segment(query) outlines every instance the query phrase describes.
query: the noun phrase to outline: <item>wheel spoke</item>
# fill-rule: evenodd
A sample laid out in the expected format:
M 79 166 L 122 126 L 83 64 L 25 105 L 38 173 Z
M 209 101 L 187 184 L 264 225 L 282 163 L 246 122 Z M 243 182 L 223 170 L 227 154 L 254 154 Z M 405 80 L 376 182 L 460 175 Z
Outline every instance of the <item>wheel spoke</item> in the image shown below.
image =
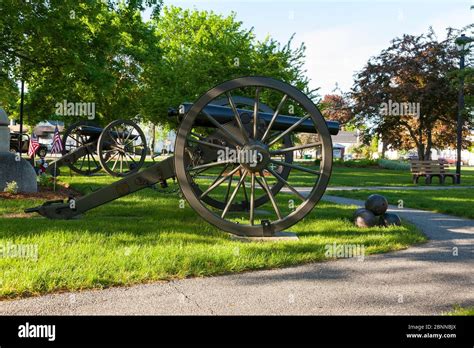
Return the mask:
M 85 157 L 87 156 L 82 156 L 81 166 L 80 166 L 79 170 L 81 171 L 85 163 Z
M 315 147 L 323 144 L 321 143 L 323 142 L 315 142 L 317 143 L 313 143 L 296 146 L 286 148 L 282 149 L 275 150 L 270 152 L 271 155 L 276 155 L 283 154 L 288 152 L 292 152 L 298 150 Z
M 268 143 L 268 146 L 270 146 L 277 142 L 280 139 L 287 134 L 291 132 L 295 129 L 302 123 L 306 120 L 310 118 L 310 116 L 309 114 L 301 118 L 291 126 L 289 128 L 282 132 L 275 138 Z
M 128 128 L 126 128 L 128 133 L 127 138 L 125 138 L 124 142 L 126 145 L 129 140 L 131 135 L 132 135 L 134 129 L 135 128 L 131 127 L 131 131 L 128 130 Z M 132 140 L 133 142 L 133 139 Z
M 105 154 L 111 152 L 115 152 L 119 151 L 119 148 L 115 147 L 116 146 L 111 146 L 111 149 L 109 150 L 105 150 L 101 152 Z
M 291 168 L 299 170 L 316 175 L 320 176 L 321 174 L 320 172 L 304 167 L 298 165 L 292 164 L 285 162 L 277 161 L 270 159 L 271 162 L 275 164 L 282 165 Z
M 190 168 L 187 170 L 188 172 L 205 168 L 209 168 L 225 164 L 235 163 L 231 161 L 221 161 L 219 162 L 211 162 L 206 164 L 200 165 Z
M 240 179 L 230 198 L 225 207 L 222 213 L 221 218 L 223 218 L 224 219 L 240 187 L 245 179 L 245 178 L 247 174 L 247 170 L 244 170 L 244 174 L 243 175 Z
M 118 153 L 118 156 L 114 163 L 113 168 L 112 166 L 112 171 L 114 171 L 120 157 L 120 153 Z
M 202 145 L 211 147 L 223 150 L 226 150 L 226 147 L 224 146 L 199 140 L 190 138 L 187 138 L 187 140 L 192 142 L 197 143 Z
M 230 93 L 228 92 L 226 95 L 228 99 L 229 104 L 233 112 L 238 126 L 243 137 L 245 142 L 248 142 L 249 140 L 247 133 L 243 125 L 240 117 L 237 110 L 234 102 L 232 98 Z
M 230 165 L 226 165 L 214 180 L 211 184 L 210 186 L 212 186 L 221 178 L 225 171 L 228 167 Z M 204 193 L 198 198 L 202 199 L 204 197 Z
M 68 138 L 69 138 L 73 139 L 76 143 L 76 144 L 77 148 L 78 146 L 77 144 L 81 144 L 79 146 L 81 146 L 82 144 L 79 140 L 72 136 L 72 134 L 69 134 Z
M 296 195 L 297 195 L 303 202 L 306 198 L 292 186 L 283 178 L 275 171 L 270 168 L 266 168 L 267 172 L 268 171 L 281 182 L 292 192 Z
M 115 128 L 117 133 L 118 140 L 121 142 L 119 143 L 123 145 L 123 140 L 124 135 L 120 128 Z
M 136 161 L 134 159 L 129 153 L 125 152 L 125 155 L 129 157 L 133 162 L 135 165 L 136 163 Z M 128 162 L 127 163 L 128 165 Z
M 120 145 L 118 141 L 119 134 L 118 133 L 115 127 L 113 127 L 113 133 L 111 129 L 110 132 L 109 130 L 108 136 L 117 146 L 121 146 Z M 113 134 L 114 131 L 117 137 L 113 136 Z
M 261 141 L 264 142 L 268 135 L 269 135 L 271 128 L 277 117 L 288 96 L 286 93 L 282 98 L 279 104 L 272 117 L 271 121 L 270 121 L 266 130 L 263 136 L 262 137 Z
M 193 176 L 194 177 L 195 177 L 200 174 L 212 168 L 213 167 L 205 167 L 207 168 L 200 169 L 195 172 Z
M 245 182 L 244 180 L 243 187 L 244 198 L 245 202 L 249 203 L 247 202 L 249 201 L 248 198 Z M 241 170 L 239 170 L 239 171 L 240 176 L 244 175 L 243 174 Z
M 249 216 L 250 224 L 253 225 L 254 225 L 254 214 L 255 196 L 255 173 L 251 173 L 251 184 L 250 203 L 250 218 Z
M 124 157 L 123 155 L 123 159 L 124 159 L 126 164 L 126 168 L 130 169 L 130 166 L 126 155 L 128 154 L 126 152 Z
M 232 175 L 240 168 L 240 164 L 239 166 L 235 168 L 230 172 L 226 175 L 223 176 L 219 179 L 209 186 L 207 190 L 201 194 L 200 199 L 201 199 L 204 197 L 217 187 L 231 175 Z
M 282 218 L 281 213 L 278 207 L 272 192 L 271 191 L 265 178 L 263 172 L 259 172 L 260 175 L 262 179 L 262 183 L 257 177 L 256 179 L 260 186 L 266 191 L 268 196 L 269 196 L 270 200 L 278 218 L 280 221 Z
M 118 150 L 115 150 L 115 154 L 110 156 L 105 163 L 107 163 L 116 157 L 118 157 L 116 156 L 120 153 L 119 152 Z
M 224 200 L 224 203 L 227 203 L 228 201 L 229 196 L 232 185 L 233 179 L 233 175 L 234 174 L 230 175 L 228 184 Z
M 99 168 L 100 167 L 96 160 L 95 159 L 95 158 L 93 154 L 91 156 L 94 162 L 96 168 Z
M 132 129 L 128 136 L 127 137 L 124 142 L 125 142 L 124 147 L 128 146 L 130 143 L 132 147 L 136 147 L 143 146 L 143 143 L 141 137 L 140 138 L 139 134 L 133 134 L 134 129 L 135 130 L 132 126 L 131 130 Z M 137 141 L 138 138 L 140 141 L 141 142 L 137 145 L 133 145 L 135 141 Z M 132 138 L 129 137 L 132 136 Z
M 236 144 L 240 146 L 243 146 L 243 143 L 238 139 L 222 125 L 213 117 L 203 110 L 202 112 L 210 122 L 223 132 L 226 137 L 231 140 Z
M 89 174 L 91 172 L 91 168 L 90 166 L 91 162 L 89 153 L 87 153 L 87 160 L 88 166 L 88 170 Z

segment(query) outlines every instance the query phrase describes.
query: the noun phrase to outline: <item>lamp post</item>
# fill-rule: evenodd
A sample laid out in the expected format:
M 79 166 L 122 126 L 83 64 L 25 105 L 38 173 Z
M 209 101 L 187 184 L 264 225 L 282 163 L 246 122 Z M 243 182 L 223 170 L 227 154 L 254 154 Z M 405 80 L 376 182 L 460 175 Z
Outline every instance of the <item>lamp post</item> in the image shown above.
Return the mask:
M 463 124 L 462 115 L 464 107 L 464 83 L 463 70 L 465 67 L 465 56 L 466 52 L 469 48 L 469 44 L 474 40 L 472 38 L 468 37 L 464 34 L 456 39 L 456 45 L 458 50 L 460 54 L 460 86 L 458 100 L 457 130 L 457 150 L 456 173 L 456 183 L 459 184 L 461 183 L 461 163 L 462 141 L 462 128 Z

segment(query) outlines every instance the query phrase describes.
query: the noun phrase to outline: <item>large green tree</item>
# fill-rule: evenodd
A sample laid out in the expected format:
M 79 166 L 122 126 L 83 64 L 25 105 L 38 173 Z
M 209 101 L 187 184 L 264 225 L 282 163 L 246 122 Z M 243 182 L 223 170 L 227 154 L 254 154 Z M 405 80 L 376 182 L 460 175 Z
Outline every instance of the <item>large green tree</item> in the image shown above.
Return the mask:
M 236 20 L 235 14 L 224 16 L 210 12 L 167 7 L 161 15 L 161 0 L 95 1 L 36 1 L 4 0 L 0 8 L 0 31 L 3 39 L 0 43 L 1 89 L 10 91 L 8 99 L 3 92 L 1 102 L 10 105 L 18 99 L 16 80 L 25 79 L 27 87 L 25 110 L 27 123 L 33 124 L 40 120 L 55 118 L 55 104 L 64 100 L 71 102 L 95 102 L 98 118 L 104 123 L 112 119 L 132 117 L 140 112 L 145 120 L 164 124 L 168 122 L 167 111 L 169 107 L 176 107 L 184 101 L 193 101 L 210 88 L 224 80 L 247 75 L 261 75 L 274 77 L 291 83 L 316 99 L 315 89 L 310 91 L 303 67 L 305 45 L 293 48 L 291 38 L 284 46 L 269 37 L 261 41 L 257 40 L 252 29 L 245 29 L 242 23 Z M 145 22 L 140 15 L 147 6 L 153 7 L 152 19 Z M 75 122 L 78 118 L 62 118 L 67 123 Z
M 176 107 L 184 101 L 192 102 L 212 87 L 228 79 L 249 75 L 260 75 L 273 77 L 293 84 L 314 98 L 316 97 L 315 90 L 310 90 L 303 66 L 305 45 L 293 49 L 291 38 L 284 46 L 269 37 L 258 42 L 252 29 L 245 29 L 234 13 L 228 16 L 223 16 L 213 12 L 193 10 L 186 10 L 172 6 L 164 8 L 161 16 L 155 20 L 156 31 L 163 54 L 163 64 L 147 66 L 145 73 L 147 85 L 156 87 L 148 89 L 150 95 L 145 101 L 149 113 L 155 112 L 152 118 L 154 122 L 167 122 L 166 114 L 169 107 Z
M 0 9 L 0 53 L 0 60 L 2 75 L 2 86 L 9 85 L 8 81 L 24 79 L 28 90 L 25 107 L 26 119 L 30 123 L 54 117 L 55 104 L 62 101 L 95 103 L 97 115 L 105 121 L 118 118 L 128 118 L 140 112 L 141 100 L 145 92 L 141 83 L 142 65 L 160 60 L 160 53 L 152 25 L 142 22 L 141 11 L 150 5 L 156 16 L 161 4 L 160 0 L 98 1 L 35 1 L 3 0 Z M 76 121 L 63 119 L 66 123 Z

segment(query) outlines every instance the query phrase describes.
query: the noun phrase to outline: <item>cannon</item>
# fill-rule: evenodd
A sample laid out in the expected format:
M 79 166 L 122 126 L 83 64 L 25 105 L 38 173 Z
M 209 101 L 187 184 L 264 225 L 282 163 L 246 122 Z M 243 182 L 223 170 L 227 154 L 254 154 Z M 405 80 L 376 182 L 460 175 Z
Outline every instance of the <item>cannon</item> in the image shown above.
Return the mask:
M 146 158 L 146 139 L 144 133 L 135 122 L 127 120 L 117 120 L 108 124 L 105 128 L 101 128 L 94 124 L 88 121 L 80 121 L 73 124 L 67 129 L 62 138 L 63 148 L 62 157 L 50 163 L 46 173 L 56 176 L 60 174 L 58 168 L 63 165 L 67 165 L 71 170 L 79 174 L 88 176 L 98 172 L 102 169 L 111 175 L 119 177 L 128 175 L 138 171 L 142 166 Z
M 180 120 L 176 138 L 174 155 L 147 168 L 129 175 L 84 197 L 72 198 L 67 201 L 51 201 L 24 211 L 29 213 L 36 212 L 51 219 L 69 219 L 121 197 L 158 183 L 163 187 L 167 187 L 167 180 L 176 177 L 182 194 L 190 206 L 206 221 L 224 231 L 241 236 L 271 236 L 292 226 L 310 213 L 324 193 L 330 178 L 332 166 L 332 146 L 331 135 L 339 132 L 339 123 L 330 121 L 326 122 L 318 109 L 306 95 L 291 85 L 271 78 L 251 76 L 234 79 L 218 85 L 204 94 L 194 103 L 184 103 L 176 110 L 170 110 L 169 115 Z M 308 149 L 317 155 L 317 162 L 308 164 L 296 162 L 295 153 Z M 297 189 L 302 175 L 311 186 L 303 192 Z M 310 135 L 307 141 L 301 142 L 302 134 Z

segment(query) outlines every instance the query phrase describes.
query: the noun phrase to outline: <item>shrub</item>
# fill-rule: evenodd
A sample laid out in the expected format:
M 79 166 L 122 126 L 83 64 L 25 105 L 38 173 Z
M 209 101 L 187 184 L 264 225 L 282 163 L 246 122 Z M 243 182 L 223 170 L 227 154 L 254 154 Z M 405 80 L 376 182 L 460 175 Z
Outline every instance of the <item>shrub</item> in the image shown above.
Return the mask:
M 382 159 L 381 158 L 378 162 L 379 167 L 386 169 L 397 170 L 405 171 L 410 170 L 410 165 L 408 162 L 392 160 Z
M 4 192 L 12 194 L 17 194 L 18 192 L 18 185 L 16 181 L 6 182 L 6 187 L 4 188 Z
M 39 186 L 42 187 L 52 187 L 53 185 L 53 179 L 51 175 L 44 174 L 40 174 L 42 175 L 39 175 L 37 181 Z
M 338 166 L 342 166 L 352 168 L 361 168 L 372 167 L 377 166 L 377 160 L 368 159 L 364 159 L 350 160 L 344 161 L 339 159 L 335 159 L 333 163 Z

